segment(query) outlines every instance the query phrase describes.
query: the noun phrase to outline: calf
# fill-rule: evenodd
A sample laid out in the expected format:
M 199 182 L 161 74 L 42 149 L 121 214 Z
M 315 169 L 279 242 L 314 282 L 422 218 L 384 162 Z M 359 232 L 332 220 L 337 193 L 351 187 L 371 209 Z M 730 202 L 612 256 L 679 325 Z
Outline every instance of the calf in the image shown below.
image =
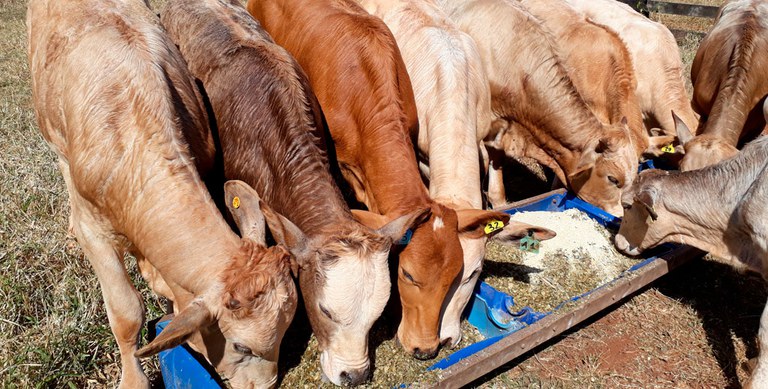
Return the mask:
M 236 217 L 245 236 L 240 240 L 224 221 L 197 174 L 181 130 L 187 131 L 202 151 L 209 131 L 201 100 L 176 47 L 168 40 L 157 19 L 142 0 L 69 2 L 33 0 L 29 3 L 27 22 L 34 107 L 43 136 L 55 152 L 69 193 L 71 228 L 99 279 L 109 322 L 119 348 L 123 367 L 119 387 L 150 387 L 137 357 L 149 356 L 187 341 L 236 387 L 268 387 L 276 384 L 279 343 L 295 312 L 297 297 L 290 273 L 290 254 L 281 247 L 265 248 L 263 222 L 255 192 L 247 186 L 231 183 L 228 190 L 244 199 Z M 158 292 L 172 299 L 177 309 L 175 318 L 155 340 L 137 351 L 144 314 L 142 299 L 131 282 L 122 260 L 126 252 L 134 253 L 144 273 L 157 275 L 148 282 L 162 287 Z
M 631 55 L 637 82 L 636 94 L 648 128 L 659 127 L 667 135 L 676 135 L 675 121 L 670 113 L 674 111 L 684 123 L 695 128 L 698 124 L 698 120 L 692 109 L 685 87 L 680 53 L 675 38 L 663 24 L 652 21 L 627 5 L 615 0 L 564 0 L 570 5 L 596 23 L 606 26 L 618 34 L 625 44 Z
M 316 101 L 303 72 L 286 50 L 278 46 L 239 3 L 226 0 L 169 0 L 161 14 L 161 21 L 187 61 L 192 74 L 201 81 L 215 114 L 225 178 L 244 180 L 258 190 L 265 202 L 285 217 L 264 211 L 277 241 L 287 246 L 298 261 L 300 287 L 309 319 L 321 350 L 320 363 L 325 376 L 338 385 L 360 383 L 369 377 L 368 333 L 374 322 L 381 314 L 390 295 L 390 282 L 387 259 L 393 239 L 399 239 L 412 222 L 424 211 L 418 209 L 374 231 L 355 220 L 330 176 L 321 130 L 322 120 Z
M 765 205 L 768 200 L 768 137 L 761 137 L 748 145 L 735 157 L 700 170 L 672 173 L 654 170 L 642 172 L 634 184 L 623 195 L 623 203 L 626 210 L 615 242 L 618 249 L 630 255 L 637 255 L 645 250 L 667 242 L 676 242 L 697 247 L 725 260 L 735 266 L 760 273 L 764 279 L 768 278 L 768 227 L 765 223 L 768 213 Z M 762 388 L 768 384 L 768 307 L 761 316 L 758 336 L 760 352 L 756 369 L 751 378 L 752 387 Z
M 700 114 L 702 119 L 695 137 L 683 121 L 678 121 L 677 131 L 685 152 L 680 167 L 682 171 L 702 168 L 733 156 L 738 152 L 737 148 L 739 144 L 752 139 L 761 133 L 766 124 L 762 112 L 762 102 L 768 93 L 768 81 L 762 69 L 768 68 L 768 2 L 755 0 L 738 0 L 727 3 L 721 10 L 713 27 L 703 40 L 694 59 L 691 74 L 694 90 L 692 103 L 695 110 Z
M 480 155 L 481 141 L 489 133 L 491 116 L 489 85 L 475 44 L 469 36 L 459 30 L 431 0 L 361 0 L 360 4 L 367 10 L 382 19 L 395 37 L 412 83 L 419 122 L 417 140 L 417 158 L 429 177 L 429 194 L 432 199 L 454 210 L 482 209 L 482 196 L 480 184 Z M 463 255 L 463 268 L 460 282 L 449 292 L 441 319 L 440 340 L 454 346 L 461 340 L 460 323 L 461 315 L 472 294 L 481 270 L 487 234 L 476 238 L 459 234 Z M 547 231 L 542 229 L 535 232 L 546 236 Z M 520 231 L 521 224 L 508 229 Z
M 553 33 L 557 40 L 557 53 L 561 58 L 575 87 L 588 106 L 602 123 L 617 125 L 625 118 L 639 159 L 644 155 L 659 155 L 663 147 L 675 141 L 673 136 L 650 137 L 644 125 L 642 115 L 636 94 L 637 81 L 633 70 L 631 57 L 623 42 L 615 32 L 586 18 L 563 0 L 521 0 L 523 6 L 542 22 L 543 26 Z
M 563 63 L 556 53 L 553 37 L 518 3 L 501 0 L 480 0 L 472 2 L 457 0 L 444 0 L 440 3 L 460 28 L 473 37 L 478 45 L 486 72 L 490 81 L 494 114 L 508 123 L 512 131 L 529 133 L 530 137 L 516 139 L 522 142 L 528 139 L 534 143 L 518 148 L 522 150 L 538 149 L 528 155 L 549 166 L 563 183 L 581 198 L 617 215 L 621 214 L 620 199 L 621 189 L 636 177 L 638 158 L 629 130 L 624 122 L 613 125 L 602 124 L 589 108 L 574 86 Z M 505 134 L 503 129 L 489 143 L 500 149 Z M 504 197 L 494 202 L 503 202 Z
M 357 199 L 366 205 L 370 211 L 356 211 L 356 216 L 366 224 L 376 228 L 401 216 L 427 207 L 431 212 L 412 227 L 412 237 L 399 253 L 397 279 L 403 315 L 397 334 L 399 341 L 408 352 L 419 358 L 433 358 L 439 346 L 440 317 L 450 287 L 460 281 L 463 254 L 459 240 L 460 236 L 477 239 L 483 236 L 485 227 L 490 220 L 508 221 L 509 216 L 503 213 L 466 209 L 457 211 L 430 198 L 421 180 L 410 136 L 417 130 L 416 107 L 409 77 L 394 38 L 380 19 L 372 16 L 351 0 L 256 0 L 248 2 L 248 8 L 278 43 L 294 55 L 305 71 L 327 119 L 343 175 L 353 188 Z

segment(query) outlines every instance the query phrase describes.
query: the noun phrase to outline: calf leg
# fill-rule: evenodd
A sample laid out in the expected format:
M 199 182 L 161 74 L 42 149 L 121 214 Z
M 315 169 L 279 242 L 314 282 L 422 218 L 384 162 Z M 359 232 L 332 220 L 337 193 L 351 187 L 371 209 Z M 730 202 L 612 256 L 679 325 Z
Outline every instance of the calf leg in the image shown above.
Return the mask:
M 488 200 L 493 209 L 497 209 L 507 204 L 504 183 L 502 166 L 506 157 L 504 151 L 491 147 L 487 147 L 488 157 L 489 157 L 488 178 L 488 190 L 487 194 Z
M 744 386 L 745 389 L 751 388 L 753 389 L 768 388 L 768 304 L 766 304 L 761 316 L 758 334 L 758 339 L 759 353 L 756 366 L 750 378 Z
M 126 270 L 121 256 L 95 224 L 87 217 L 75 216 L 74 220 L 75 234 L 94 270 L 99 281 L 111 329 L 115 337 L 121 354 L 122 370 L 120 388 L 129 388 L 148 387 L 148 380 L 144 374 L 139 361 L 133 354 L 138 348 L 140 330 L 144 322 L 144 307 L 139 294 L 131 282 Z M 76 212 L 73 208 L 73 217 Z
M 70 195 L 71 212 L 70 221 L 75 236 L 92 266 L 100 284 L 110 326 L 118 344 L 121 356 L 122 370 L 119 388 L 148 388 L 149 384 L 138 359 L 133 355 L 138 346 L 140 330 L 144 322 L 144 307 L 138 291 L 133 286 L 125 268 L 121 253 L 116 249 L 111 235 L 102 222 L 92 213 L 88 204 L 73 187 L 68 168 L 65 163 L 60 163 Z

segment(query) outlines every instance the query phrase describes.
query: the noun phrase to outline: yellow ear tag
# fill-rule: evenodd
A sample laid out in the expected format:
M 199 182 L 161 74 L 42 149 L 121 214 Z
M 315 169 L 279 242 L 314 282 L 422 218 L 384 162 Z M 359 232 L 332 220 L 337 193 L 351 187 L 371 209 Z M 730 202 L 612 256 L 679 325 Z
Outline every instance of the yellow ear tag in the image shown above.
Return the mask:
M 485 226 L 484 230 L 485 234 L 489 234 L 493 232 L 503 228 L 505 226 L 503 221 L 497 220 L 492 220 Z
M 234 209 L 238 209 L 240 206 L 240 200 L 237 196 L 233 198 L 232 205 Z
M 673 145 L 674 144 L 670 144 L 665 146 L 660 149 L 665 153 L 675 153 L 675 149 Z

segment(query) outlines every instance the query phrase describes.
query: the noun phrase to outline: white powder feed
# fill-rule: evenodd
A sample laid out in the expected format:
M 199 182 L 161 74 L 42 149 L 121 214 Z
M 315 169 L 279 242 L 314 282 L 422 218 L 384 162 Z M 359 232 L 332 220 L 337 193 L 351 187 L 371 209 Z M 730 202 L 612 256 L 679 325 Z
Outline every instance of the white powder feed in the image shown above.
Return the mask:
M 545 258 L 550 257 L 558 257 L 568 262 L 572 268 L 579 261 L 589 261 L 595 272 L 601 277 L 599 281 L 606 282 L 612 280 L 625 269 L 624 263 L 626 258 L 615 249 L 610 232 L 586 214 L 576 209 L 570 209 L 562 212 L 523 212 L 513 215 L 511 219 L 517 221 L 547 228 L 556 232 L 557 236 L 549 240 L 541 242 L 539 253 L 526 252 L 523 256 L 523 261 L 526 266 L 542 268 Z
M 586 214 L 575 209 L 562 212 L 521 212 L 512 216 L 512 220 L 518 221 L 550 229 L 558 233 L 555 238 L 540 242 L 539 253 L 524 252 L 516 248 L 492 242 L 487 245 L 487 249 L 483 280 L 495 288 L 512 295 L 518 306 L 531 306 L 534 310 L 544 311 L 552 309 L 564 301 L 593 289 L 610 281 L 637 262 L 637 260 L 621 255 L 615 248 L 612 242 L 612 234 Z

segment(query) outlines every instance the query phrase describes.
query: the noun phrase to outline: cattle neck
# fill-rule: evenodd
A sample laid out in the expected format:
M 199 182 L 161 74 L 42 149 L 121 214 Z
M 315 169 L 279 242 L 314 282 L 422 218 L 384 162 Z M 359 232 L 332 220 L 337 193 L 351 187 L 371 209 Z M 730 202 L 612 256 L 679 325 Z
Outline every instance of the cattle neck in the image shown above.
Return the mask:
M 695 247 L 708 250 L 715 250 L 708 241 L 721 241 L 729 227 L 735 211 L 743 204 L 743 200 L 759 189 L 760 178 L 768 173 L 768 160 L 764 157 L 768 149 L 768 137 L 763 137 L 749 145 L 739 156 L 702 169 L 684 172 L 676 172 L 657 177 L 664 189 L 661 200 L 666 210 L 693 223 L 694 227 L 688 227 L 686 232 L 675 225 L 688 223 L 676 223 L 669 235 L 682 235 L 691 241 L 702 242 Z M 712 253 L 727 258 L 727 253 Z M 670 239 L 677 242 L 687 243 L 683 240 Z
M 756 6 L 756 2 L 744 2 L 740 4 L 733 2 L 723 8 L 717 24 L 706 41 L 701 43 L 703 47 L 720 45 L 724 48 L 714 52 L 718 55 L 730 55 L 729 60 L 722 63 L 727 65 L 727 75 L 725 75 L 702 133 L 716 135 L 731 145 L 736 146 L 740 138 L 750 112 L 765 94 L 765 81 L 749 69 L 764 68 L 765 35 L 768 24 L 762 20 L 765 15 L 764 8 Z M 701 71 L 711 70 L 705 66 Z
M 119 191 L 123 188 L 140 188 L 120 195 L 107 195 L 107 199 L 123 199 L 107 206 L 112 212 L 123 215 L 112 219 L 124 221 L 119 229 L 164 277 L 167 281 L 179 286 L 191 293 L 196 294 L 206 290 L 215 277 L 200 277 L 201 274 L 212 275 L 223 269 L 240 247 L 240 241 L 221 216 L 191 164 L 177 166 L 152 166 L 152 171 L 138 172 L 130 169 L 125 172 L 122 182 L 127 184 L 121 187 L 116 180 L 108 191 Z M 164 156 L 147 153 L 140 160 L 147 161 L 162 161 L 169 165 L 179 161 L 165 161 Z
M 368 183 L 365 189 L 366 193 L 370 193 L 371 202 L 373 211 L 392 218 L 403 215 L 417 209 L 431 206 L 433 203 L 418 171 L 414 148 L 403 124 L 397 123 L 392 127 L 381 129 L 380 134 L 369 137 L 364 143 L 371 143 L 371 139 L 378 139 L 377 144 L 371 144 L 362 151 L 366 157 L 363 163 L 363 171 Z
M 570 175 L 578 165 L 581 157 L 590 147 L 594 147 L 603 132 L 604 125 L 592 114 L 580 98 L 575 98 L 570 110 L 574 115 L 570 116 L 556 109 L 549 112 L 537 112 L 537 108 L 522 116 L 522 125 L 530 131 L 537 145 L 555 160 L 566 176 Z
M 283 48 L 275 44 L 265 31 L 250 18 L 239 20 L 240 14 L 213 2 L 208 9 L 182 3 L 167 12 L 177 12 L 172 18 L 167 14 L 162 20 L 172 40 L 176 42 L 188 62 L 191 73 L 203 82 L 207 96 L 216 116 L 226 178 L 242 180 L 254 188 L 271 208 L 289 219 L 310 237 L 339 231 L 339 226 L 355 222 L 329 172 L 325 145 L 317 126 L 323 126 L 313 93 L 298 64 Z M 206 23 L 184 23 L 190 14 L 207 12 Z M 269 96 L 270 104 L 263 103 L 264 96 Z

